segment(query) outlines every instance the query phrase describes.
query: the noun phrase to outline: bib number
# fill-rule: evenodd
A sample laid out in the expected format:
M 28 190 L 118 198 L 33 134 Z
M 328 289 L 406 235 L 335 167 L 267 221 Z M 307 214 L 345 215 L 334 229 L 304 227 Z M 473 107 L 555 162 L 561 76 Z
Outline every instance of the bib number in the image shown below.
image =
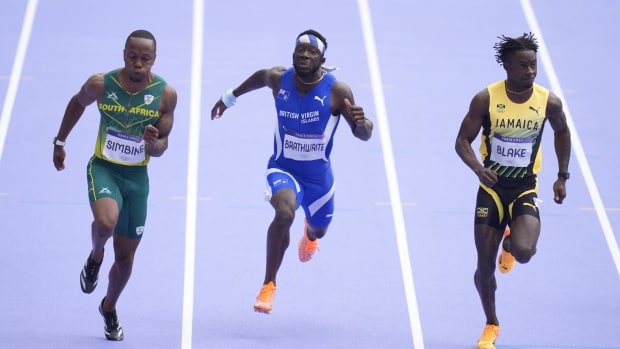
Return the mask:
M 283 154 L 285 158 L 301 161 L 309 161 L 322 159 L 327 161 L 325 157 L 326 147 L 324 134 L 308 134 L 292 132 L 285 132 L 283 147 Z
M 103 149 L 103 155 L 107 158 L 113 161 L 126 164 L 137 164 L 145 161 L 146 158 L 145 153 L 145 143 L 143 138 L 136 137 L 112 130 L 108 130 L 105 141 L 105 145 Z
M 503 166 L 516 167 L 527 167 L 530 163 L 532 154 L 533 142 L 533 138 L 524 138 L 506 137 L 496 134 L 492 138 L 492 145 L 491 160 L 496 162 Z

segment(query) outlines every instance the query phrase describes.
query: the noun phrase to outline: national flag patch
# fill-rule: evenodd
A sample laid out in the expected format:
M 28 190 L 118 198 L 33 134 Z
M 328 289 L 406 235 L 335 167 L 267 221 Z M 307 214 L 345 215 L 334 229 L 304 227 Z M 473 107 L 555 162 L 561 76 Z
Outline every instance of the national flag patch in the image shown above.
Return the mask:
M 290 94 L 291 93 L 283 89 L 280 89 L 278 93 L 277 98 L 282 100 L 287 101 L 289 97 Z
M 488 208 L 482 207 L 478 207 L 476 210 L 476 216 L 480 218 L 486 218 L 488 215 Z

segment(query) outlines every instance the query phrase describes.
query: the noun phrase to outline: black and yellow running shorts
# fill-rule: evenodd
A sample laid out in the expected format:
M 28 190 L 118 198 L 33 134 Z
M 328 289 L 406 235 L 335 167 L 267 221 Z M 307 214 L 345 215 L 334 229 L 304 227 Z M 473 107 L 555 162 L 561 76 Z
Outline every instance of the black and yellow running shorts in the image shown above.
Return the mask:
M 522 180 L 513 182 L 499 182 L 491 188 L 481 184 L 477 194 L 475 218 L 475 224 L 482 224 L 489 225 L 501 230 L 515 218 L 521 215 L 531 215 L 540 220 L 538 192 L 538 182 L 536 176 L 531 176 Z

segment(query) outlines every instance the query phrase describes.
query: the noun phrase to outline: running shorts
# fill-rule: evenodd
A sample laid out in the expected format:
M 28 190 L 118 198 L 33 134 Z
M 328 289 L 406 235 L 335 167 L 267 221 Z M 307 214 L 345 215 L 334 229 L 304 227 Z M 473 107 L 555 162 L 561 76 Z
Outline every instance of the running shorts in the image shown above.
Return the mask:
M 91 204 L 97 200 L 103 198 L 112 198 L 117 202 L 119 209 L 119 217 L 114 233 L 132 239 L 140 239 L 143 233 L 147 212 L 147 200 L 149 192 L 149 180 L 146 166 L 127 166 L 113 163 L 94 156 L 90 159 L 87 168 L 87 175 L 89 200 Z
M 500 181 L 491 188 L 481 184 L 477 194 L 475 218 L 475 224 L 480 224 L 489 225 L 501 230 L 515 218 L 522 215 L 530 215 L 540 219 L 539 210 L 540 199 L 538 199 L 538 182 L 536 176 L 531 176 L 519 181 L 509 182 L 504 182 Z
M 308 223 L 317 228 L 325 228 L 331 223 L 334 212 L 334 206 L 335 183 L 332 169 L 328 168 L 326 172 L 321 176 L 309 177 L 294 173 L 277 165 L 276 161 L 270 160 L 266 174 L 267 184 L 265 200 L 270 200 L 273 194 L 282 189 L 289 188 L 295 192 L 297 197 L 297 208 L 301 206 L 303 208 Z

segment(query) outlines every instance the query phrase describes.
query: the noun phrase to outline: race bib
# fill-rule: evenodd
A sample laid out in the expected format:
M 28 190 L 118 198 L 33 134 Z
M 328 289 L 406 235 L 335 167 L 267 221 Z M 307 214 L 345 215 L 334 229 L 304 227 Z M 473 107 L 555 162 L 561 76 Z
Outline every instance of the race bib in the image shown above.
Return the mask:
M 145 161 L 145 144 L 144 139 L 112 130 L 108 130 L 105 141 L 105 145 L 103 149 L 103 154 L 106 158 L 116 162 L 128 164 L 137 164 Z
M 321 134 L 310 134 L 287 131 L 284 137 L 283 150 L 283 154 L 285 158 L 301 161 L 309 161 L 322 159 L 327 161 L 325 156 L 326 148 L 325 137 Z
M 503 166 L 518 167 L 527 167 L 530 163 L 532 154 L 533 142 L 533 138 L 526 138 L 506 137 L 496 134 L 492 138 L 492 145 L 491 160 L 496 162 Z

